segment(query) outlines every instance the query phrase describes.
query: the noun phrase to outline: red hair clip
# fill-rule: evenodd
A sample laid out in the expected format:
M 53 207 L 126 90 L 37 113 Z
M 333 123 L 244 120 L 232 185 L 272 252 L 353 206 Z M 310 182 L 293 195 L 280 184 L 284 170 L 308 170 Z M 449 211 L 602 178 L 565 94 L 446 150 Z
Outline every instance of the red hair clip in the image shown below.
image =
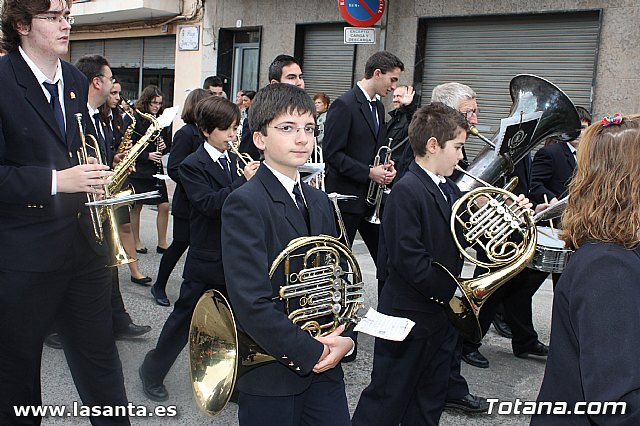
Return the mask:
M 601 124 L 605 127 L 612 125 L 620 125 L 622 122 L 623 117 L 620 113 L 616 113 L 612 115 L 608 114 L 601 120 Z

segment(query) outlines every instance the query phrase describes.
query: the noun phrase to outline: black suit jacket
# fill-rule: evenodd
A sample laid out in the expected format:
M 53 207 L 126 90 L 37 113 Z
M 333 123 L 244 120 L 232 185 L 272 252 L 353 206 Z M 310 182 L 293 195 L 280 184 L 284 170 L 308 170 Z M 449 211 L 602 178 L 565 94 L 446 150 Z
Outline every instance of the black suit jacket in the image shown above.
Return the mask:
M 539 204 L 544 202 L 544 195 L 546 195 L 549 201 L 556 196 L 559 200 L 566 195 L 567 186 L 573 174 L 576 164 L 574 156 L 568 146 L 566 142 L 558 142 L 558 143 L 546 146 L 540 149 L 536 154 L 532 163 L 531 180 L 531 190 L 530 194 L 532 199 L 535 203 Z
M 222 238 L 223 250 L 223 261 L 229 296 L 238 325 L 260 346 L 278 361 L 257 367 L 241 376 L 236 384 L 241 392 L 257 395 L 272 396 L 295 395 L 301 393 L 311 385 L 313 375 L 312 370 L 322 353 L 323 345 L 289 320 L 285 313 L 283 304 L 278 297 L 282 265 L 273 275 L 275 279 L 269 280 L 269 269 L 276 256 L 294 239 L 308 234 L 303 217 L 289 194 L 269 169 L 263 164 L 248 183 L 230 194 L 223 208 Z M 326 195 L 320 191 L 303 183 L 302 188 L 309 212 L 311 235 L 336 235 L 334 214 Z M 329 378 L 342 379 L 342 368 L 338 366 L 324 374 Z
M 634 355 L 640 350 L 640 316 L 638 290 L 638 277 L 640 273 L 640 249 L 628 250 L 616 244 L 586 242 L 572 255 L 554 291 L 550 349 L 538 401 L 565 401 L 569 410 L 573 411 L 575 402 L 594 402 L 599 401 L 626 402 L 626 414 L 622 415 L 619 406 L 616 414 L 595 416 L 579 415 L 533 416 L 531 425 L 587 425 L 591 424 L 624 425 L 640 425 L 640 367 Z
M 57 270 L 69 254 L 79 227 L 97 254 L 106 254 L 106 246 L 96 245 L 88 215 L 88 209 L 84 206 L 85 194 L 51 194 L 52 170 L 64 170 L 77 164 L 76 151 L 81 144 L 75 114 L 86 111 L 88 83 L 86 77 L 69 63 L 61 61 L 64 84 L 64 96 L 66 124 L 66 138 L 61 135 L 50 106 L 40 84 L 18 51 L 0 57 L 0 81 L 2 85 L 2 95 L 0 99 L 0 256 L 4 268 L 14 270 L 45 272 Z
M 379 147 L 387 144 L 387 132 L 384 107 L 380 99 L 377 103 L 377 113 L 379 121 L 379 130 L 377 135 L 374 134 L 374 126 L 371 115 L 370 105 L 361 89 L 357 85 L 333 102 L 328 110 L 323 141 L 324 160 L 326 165 L 325 186 L 328 193 L 335 192 L 359 196 L 357 200 L 340 202 L 340 210 L 348 213 L 361 214 L 367 211 L 368 207 L 365 201 L 370 181 L 368 177 L 369 171 Z
M 221 220 L 223 204 L 231 192 L 246 182 L 245 178 L 232 173 L 233 182 L 229 183 L 220 165 L 212 160 L 202 144 L 195 152 L 186 157 L 179 169 L 180 179 L 191 207 L 189 222 L 190 226 L 190 246 L 184 268 L 183 277 L 200 283 L 209 283 L 223 286 L 225 281 L 222 264 L 221 243 Z M 236 157 L 229 153 L 230 159 L 233 163 Z
M 183 219 L 189 219 L 190 213 L 190 204 L 182 184 L 179 171 L 181 165 L 185 158 L 196 151 L 203 143 L 203 139 L 196 125 L 194 124 L 186 124 L 176 132 L 173 138 L 167 169 L 169 177 L 176 182 L 176 185 L 172 201 L 172 214 L 176 217 Z
M 451 209 L 439 188 L 422 168 L 413 161 L 410 165 L 406 174 L 395 184 L 386 204 L 381 227 L 381 239 L 386 252 L 386 260 L 387 278 L 379 300 L 379 310 L 385 314 L 407 317 L 416 322 L 412 335 L 417 336 L 430 332 L 448 320 L 444 307 L 454 295 L 457 283 L 441 268 L 433 265 L 435 261 L 441 264 L 454 276 L 458 276 L 462 268 L 462 259 L 451 235 L 449 226 Z M 460 192 L 452 181 L 446 180 L 458 199 Z

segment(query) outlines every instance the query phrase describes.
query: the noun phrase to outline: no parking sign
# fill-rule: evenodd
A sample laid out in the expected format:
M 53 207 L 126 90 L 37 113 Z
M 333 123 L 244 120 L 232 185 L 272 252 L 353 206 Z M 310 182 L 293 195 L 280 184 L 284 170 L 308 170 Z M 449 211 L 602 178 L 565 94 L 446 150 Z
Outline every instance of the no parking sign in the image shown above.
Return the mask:
M 384 0 L 339 0 L 339 8 L 341 16 L 349 23 L 354 26 L 361 27 L 366 27 L 371 26 L 378 22 L 384 13 Z

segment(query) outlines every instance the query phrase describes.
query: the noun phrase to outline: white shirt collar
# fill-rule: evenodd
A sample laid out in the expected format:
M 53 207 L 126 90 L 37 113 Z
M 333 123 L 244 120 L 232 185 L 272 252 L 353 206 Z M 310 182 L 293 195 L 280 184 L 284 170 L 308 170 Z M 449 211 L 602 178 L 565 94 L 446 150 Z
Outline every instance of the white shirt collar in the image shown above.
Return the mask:
M 89 116 L 93 119 L 94 116 L 97 112 L 99 115 L 99 110 L 97 109 L 92 108 L 91 105 L 87 104 L 88 112 L 89 112 Z
M 373 100 L 378 101 L 380 100 L 380 96 L 376 94 L 373 99 L 371 98 L 367 92 L 360 83 L 359 81 L 357 84 L 357 85 L 364 94 L 368 102 L 375 101 Z
M 28 56 L 21 46 L 19 46 L 19 51 L 21 55 L 29 67 L 32 71 L 37 80 L 40 85 L 45 82 L 55 84 L 63 83 L 63 80 L 61 67 L 61 63 L 59 59 L 57 61 L 56 68 L 56 72 L 53 80 L 50 80 L 38 67 Z
M 261 166 L 266 166 L 274 175 L 287 191 L 294 201 L 295 203 L 295 197 L 293 194 L 293 190 L 295 185 L 300 183 L 300 176 L 299 172 L 297 172 L 295 181 L 287 176 L 277 171 L 271 167 L 263 161 Z M 301 191 L 303 198 L 305 198 L 301 187 Z
M 226 151 L 224 152 L 219 151 L 218 149 L 209 144 L 210 143 L 205 142 L 203 145 L 206 151 L 214 162 L 218 163 L 219 157 L 224 156 L 227 160 L 229 163 L 229 159 L 226 153 Z
M 441 192 L 445 199 L 446 200 L 447 199 L 446 195 L 439 186 L 440 183 L 446 183 L 446 178 L 442 176 L 437 175 L 423 167 L 419 164 L 416 162 L 417 165 L 423 170 L 427 173 L 427 174 L 433 181 Z
M 570 142 L 565 142 L 569 148 L 571 153 L 574 155 L 576 155 L 577 150 L 576 149 Z

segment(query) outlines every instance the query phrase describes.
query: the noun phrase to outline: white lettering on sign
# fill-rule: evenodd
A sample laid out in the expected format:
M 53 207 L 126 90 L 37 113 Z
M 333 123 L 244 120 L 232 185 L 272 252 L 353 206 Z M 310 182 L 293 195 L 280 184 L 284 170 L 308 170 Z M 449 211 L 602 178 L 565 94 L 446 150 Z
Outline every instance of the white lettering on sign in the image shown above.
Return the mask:
M 345 27 L 344 28 L 344 44 L 376 44 L 375 29 L 373 28 L 346 27 Z

